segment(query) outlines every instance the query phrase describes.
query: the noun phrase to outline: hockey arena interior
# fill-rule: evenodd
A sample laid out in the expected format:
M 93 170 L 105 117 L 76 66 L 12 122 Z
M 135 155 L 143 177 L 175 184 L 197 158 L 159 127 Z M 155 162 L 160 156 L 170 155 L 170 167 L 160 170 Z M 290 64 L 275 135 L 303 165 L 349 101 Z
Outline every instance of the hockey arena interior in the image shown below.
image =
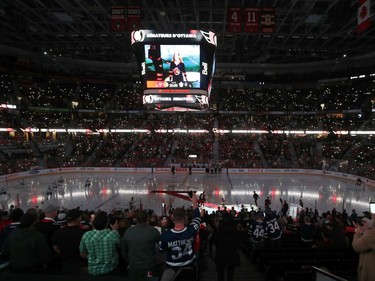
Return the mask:
M 123 0 L 29 0 L 2 0 L 0 6 L 0 280 L 92 280 L 231 281 L 235 280 L 272 281 L 375 280 L 375 113 L 375 59 L 374 0 L 233 0 Z

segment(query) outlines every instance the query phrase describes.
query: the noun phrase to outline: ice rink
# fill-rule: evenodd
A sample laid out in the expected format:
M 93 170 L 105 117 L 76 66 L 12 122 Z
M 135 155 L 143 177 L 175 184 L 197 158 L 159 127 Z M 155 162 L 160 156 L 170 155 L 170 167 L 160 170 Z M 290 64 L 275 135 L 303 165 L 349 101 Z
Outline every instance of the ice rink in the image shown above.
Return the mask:
M 358 216 L 369 209 L 369 201 L 375 198 L 375 190 L 367 187 L 365 183 L 358 187 L 353 180 L 340 179 L 324 176 L 307 175 L 259 174 L 229 174 L 225 173 L 217 174 L 194 173 L 190 176 L 186 173 L 113 173 L 109 172 L 91 173 L 78 173 L 74 172 L 48 175 L 31 175 L 22 179 L 8 180 L 2 186 L 3 191 L 0 197 L 0 205 L 6 210 L 12 204 L 19 206 L 25 210 L 32 207 L 39 206 L 42 210 L 44 206 L 51 203 L 63 208 L 73 208 L 78 206 L 82 209 L 99 210 L 125 209 L 129 207 L 129 202 L 134 198 L 133 206 L 138 209 L 141 202 L 145 208 L 154 210 L 157 214 L 162 215 L 162 202 L 168 203 L 171 197 L 170 195 L 149 192 L 153 190 L 184 191 L 193 190 L 199 193 L 206 191 L 208 202 L 212 203 L 212 209 L 221 204 L 223 198 L 229 208 L 233 206 L 238 210 L 243 203 L 248 207 L 255 202 L 252 197 L 254 190 L 260 195 L 258 206 L 264 208 L 264 199 L 269 196 L 272 202 L 271 209 L 280 210 L 280 197 L 290 204 L 297 203 L 301 197 L 305 207 L 316 209 L 320 212 L 330 210 L 334 207 L 339 211 L 346 209 L 349 214 L 353 208 L 357 210 Z M 189 202 L 176 197 L 172 206 L 190 206 Z M 47 198 L 48 187 L 53 190 L 53 194 Z M 85 184 L 88 178 L 91 186 Z

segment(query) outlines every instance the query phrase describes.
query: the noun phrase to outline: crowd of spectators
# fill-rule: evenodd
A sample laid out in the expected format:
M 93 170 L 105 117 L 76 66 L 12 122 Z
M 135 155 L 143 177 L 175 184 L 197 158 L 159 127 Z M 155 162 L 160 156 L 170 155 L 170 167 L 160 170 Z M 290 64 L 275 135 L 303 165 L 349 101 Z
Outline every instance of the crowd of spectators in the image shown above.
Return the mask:
M 27 170 L 38 166 L 37 160 L 29 143 L 22 134 L 20 135 L 17 134 L 13 136 L 5 136 L 2 138 L 0 138 L 0 173 L 3 174 L 13 173 L 18 171 Z
M 226 167 L 245 168 L 258 168 L 262 167 L 259 153 L 256 152 L 254 148 L 253 143 L 248 136 L 244 135 L 237 136 L 231 135 L 223 135 L 219 137 L 219 155 L 220 159 L 223 159 L 223 165 Z
M 331 169 L 372 177 L 372 154 L 371 137 L 340 135 L 329 135 L 321 138 L 281 134 L 222 134 L 204 133 L 200 134 L 168 133 L 159 133 L 150 129 L 149 133 L 129 133 L 125 134 L 107 133 L 40 133 L 17 132 L 10 134 L 4 132 L 0 147 L 0 158 L 3 166 L 2 173 L 8 173 L 10 167 L 13 172 L 31 169 L 33 167 L 46 168 L 80 166 L 126 166 L 162 167 L 170 163 L 180 164 L 199 163 L 210 163 L 217 158 L 225 167 L 250 168 L 292 168 Z M 44 159 L 45 163 L 38 162 L 36 158 Z M 25 165 L 19 165 L 21 161 L 29 162 Z M 191 159 L 189 155 L 196 155 L 196 159 Z M 13 166 L 12 161 L 18 163 Z
M 0 109 L 0 127 L 13 128 L 14 132 L 1 132 L 0 156 L 1 174 L 31 169 L 74 166 L 140 166 L 153 167 L 173 164 L 220 163 L 225 167 L 252 168 L 298 168 L 331 169 L 373 178 L 373 172 L 371 136 L 347 135 L 338 135 L 337 131 L 371 130 L 374 126 L 374 118 L 368 111 L 374 91 L 368 81 L 312 86 L 296 88 L 239 87 L 217 88 L 214 101 L 220 110 L 200 113 L 194 112 L 151 112 L 142 110 L 141 83 L 109 83 L 104 81 L 82 82 L 67 80 L 30 79 L 26 81 L 10 75 L 0 74 L 1 100 L 8 104 L 14 102 L 18 109 Z M 54 129 L 88 129 L 86 133 L 32 132 L 20 130 L 25 128 Z M 319 135 L 291 134 L 274 134 L 281 130 L 317 130 L 326 132 Z M 147 133 L 114 133 L 102 132 L 111 129 L 146 129 Z M 263 134 L 234 134 L 230 130 L 262 130 Z M 195 135 L 184 130 L 206 130 Z M 197 155 L 191 160 L 190 155 Z
M 14 91 L 13 89 L 12 78 L 8 75 L 0 73 L 0 104 L 5 104 L 9 102 L 10 101 L 10 97 L 13 95 Z
M 114 98 L 109 102 L 111 103 L 107 106 L 111 109 L 120 111 L 127 110 L 136 110 L 143 109 L 142 98 L 142 85 L 139 83 L 124 83 L 117 88 L 114 93 Z
M 260 147 L 264 155 L 268 162 L 268 166 L 271 168 L 297 168 L 296 163 L 293 162 L 291 157 L 290 140 L 280 135 L 265 135 L 267 136 L 262 136 L 258 138 Z
M 16 96 L 19 100 L 19 102 L 28 107 L 57 108 L 71 108 L 71 103 L 74 99 L 76 95 L 77 86 L 75 83 L 69 82 L 60 83 L 59 81 L 55 81 L 46 79 L 44 80 L 34 81 L 30 83 L 19 83 L 18 88 L 13 90 L 13 96 Z
M 210 134 L 202 136 L 198 134 L 196 135 L 181 135 L 176 139 L 177 144 L 172 153 L 172 163 L 191 164 L 192 162 L 203 163 L 210 163 L 213 159 L 213 146 L 214 136 Z
M 0 128 L 14 128 L 0 133 L 0 175 L 34 169 L 82 166 L 127 167 L 131 166 L 154 167 L 168 166 L 172 164 L 210 163 L 216 161 L 229 168 L 286 168 L 331 169 L 374 179 L 375 172 L 373 136 L 337 135 L 335 131 L 372 130 L 375 126 L 375 119 L 371 114 L 371 100 L 374 96 L 375 90 L 371 82 L 332 83 L 328 85 L 293 87 L 251 87 L 247 85 L 213 89 L 213 95 L 218 111 L 206 113 L 153 113 L 143 112 L 141 83 L 76 82 L 41 78 L 24 81 L 14 76 L 0 73 L 0 104 L 16 104 L 18 109 L 0 108 Z M 129 259 L 120 252 L 120 241 L 141 216 L 143 210 L 149 217 L 149 223 L 162 232 L 173 227 L 172 220 L 173 207 L 163 217 L 151 210 L 131 209 L 113 210 L 109 213 L 75 209 L 67 210 L 47 205 L 43 210 L 38 208 L 27 210 L 12 208 L 8 213 L 0 210 L 0 247 L 2 254 L 10 254 L 11 268 L 19 272 L 25 269 L 25 273 L 66 273 L 73 269 L 73 274 L 103 274 L 95 268 L 87 268 L 87 260 L 80 258 L 90 251 L 89 238 L 85 236 L 81 244 L 82 236 L 94 229 L 111 233 L 112 245 L 119 247 L 106 253 L 114 262 L 109 269 L 119 275 L 126 275 Z M 245 253 L 260 267 L 261 259 L 256 256 L 252 225 L 270 221 L 282 231 L 282 235 L 272 240 L 266 226 L 257 246 L 266 253 L 275 247 L 297 248 L 338 249 L 350 249 L 354 221 L 361 222 L 360 218 L 348 216 L 345 210 L 341 213 L 333 209 L 320 214 L 315 210 L 301 208 L 296 219 L 286 215 L 285 202 L 281 201 L 282 217 L 277 207 L 273 212 L 265 207 L 264 213 L 243 208 L 238 213 L 223 207 L 212 213 L 203 212 L 202 220 L 207 227 L 200 230 L 201 246 L 196 252 L 214 254 L 213 243 L 222 243 L 223 239 L 215 238 L 223 220 L 230 216 L 234 219 L 238 233 L 238 242 Z M 14 243 L 14 237 L 23 230 L 37 242 L 41 255 L 31 261 L 35 264 L 19 262 L 29 255 L 31 250 Z M 91 129 L 86 133 L 26 132 L 20 128 L 60 128 Z M 326 130 L 329 135 L 321 134 L 314 136 L 308 135 L 272 134 L 273 130 L 310 130 Z M 149 133 L 101 133 L 95 129 L 147 129 Z M 214 129 L 225 130 L 265 130 L 265 134 L 214 133 Z M 203 129 L 209 132 L 200 134 L 174 133 L 160 133 L 160 129 L 174 130 Z M 74 246 L 74 260 L 67 260 L 66 243 Z M 74 237 L 72 232 L 65 237 L 60 231 L 74 226 Z M 192 217 L 192 209 L 186 208 L 186 217 Z M 362 223 L 372 219 L 366 215 Z M 41 224 L 48 222 L 49 226 Z
M 76 94 L 75 99 L 78 103 L 77 108 L 88 109 L 96 109 L 100 110 L 104 109 L 114 95 L 114 91 L 115 87 L 110 84 L 93 84 L 86 83 L 77 86 Z
M 313 136 L 313 138 L 295 138 L 293 141 L 294 146 L 296 154 L 298 158 L 299 167 L 302 168 L 309 169 L 307 168 L 314 169 L 322 169 L 323 167 L 321 161 L 321 157 L 318 152 L 316 148 L 316 140 Z
M 139 163 L 143 163 L 143 167 L 160 167 L 164 165 L 166 158 L 170 155 L 173 142 L 173 138 L 168 135 L 160 134 L 146 134 L 141 136 L 134 142 L 132 146 L 123 156 L 119 163 L 119 167 L 135 167 Z
M 7 213 L 0 210 L 0 251 L 4 261 L 4 255 L 10 259 L 10 271 L 29 274 L 41 274 L 110 275 L 126 275 L 135 273 L 128 270 L 129 262 L 133 264 L 132 270 L 144 268 L 133 266 L 151 260 L 150 269 L 142 274 L 153 273 L 154 277 L 161 275 L 165 267 L 165 256 L 160 256 L 152 244 L 158 243 L 160 235 L 174 227 L 172 213 L 183 210 L 189 222 L 196 215 L 192 207 L 176 208 L 170 204 L 161 215 L 141 204 L 128 209 L 114 209 L 110 211 L 95 211 L 75 209 L 69 210 L 52 205 L 45 205 L 42 209 L 37 206 L 26 211 L 13 206 Z M 210 213 L 202 208 L 200 218 L 203 224 L 199 232 L 200 242 L 196 242 L 194 250 L 197 262 L 206 255 L 215 255 L 215 262 L 222 266 L 238 266 L 238 255 L 234 264 L 226 262 L 215 253 L 221 251 L 227 240 L 233 239 L 222 232 L 222 227 L 230 227 L 229 222 L 234 227 L 229 233 L 236 236 L 234 244 L 257 265 L 258 270 L 264 270 L 262 255 L 275 253 L 277 249 L 299 250 L 314 253 L 308 249 L 315 249 L 317 255 L 322 251 L 332 250 L 329 257 L 333 260 L 333 254 L 341 255 L 342 251 L 350 254 L 352 274 L 355 274 L 355 266 L 358 258 L 351 247 L 354 229 L 361 220 L 373 223 L 371 214 L 365 212 L 363 216 L 346 213 L 345 209 L 341 212 L 334 209 L 321 212 L 300 206 L 296 217 L 291 217 L 288 213 L 288 203 L 280 198 L 281 205 L 266 208 L 261 211 L 243 207 L 237 212 L 223 205 Z M 144 243 L 152 243 L 150 247 L 136 254 L 131 245 L 136 240 L 138 244 L 140 239 L 144 239 Z M 155 233 L 140 236 L 128 230 L 148 227 L 147 224 L 156 229 Z M 106 247 L 106 251 L 93 253 L 95 260 L 86 254 L 94 250 L 95 244 L 101 239 L 107 239 L 100 247 Z M 110 263 L 100 265 L 102 257 L 111 254 Z M 36 241 L 32 249 L 27 246 L 30 240 Z M 30 238 L 19 242 L 18 238 L 26 235 Z M 306 262 L 315 263 L 318 256 Z M 337 270 L 337 263 L 332 269 Z M 281 272 L 270 272 L 275 275 Z M 259 230 L 254 232 L 254 226 Z M 265 277 L 270 273 L 265 271 Z M 137 259 L 142 256 L 142 260 Z
M 20 123 L 26 125 L 23 127 L 30 128 L 45 128 L 43 129 L 52 128 L 56 129 L 61 128 L 68 128 L 71 123 L 71 114 L 67 112 L 44 112 L 30 111 L 26 111 L 19 119 Z M 15 117 L 17 116 L 12 115 Z
M 96 165 L 102 167 L 115 167 L 120 162 L 122 158 L 129 150 L 131 148 L 137 137 L 132 134 L 127 134 L 125 135 L 109 135 L 104 139 L 100 140 L 99 146 L 89 163 L 86 165 L 91 166 Z
M 241 111 L 261 112 L 268 111 L 305 112 L 338 111 L 349 110 L 361 108 L 370 96 L 374 94 L 374 90 L 371 86 L 359 88 L 344 84 L 342 85 L 337 84 L 335 85 L 310 87 L 290 90 L 266 88 L 250 89 L 243 87 L 224 89 L 220 89 L 217 95 L 219 110 L 228 111 L 234 110 Z
M 143 128 L 145 122 L 145 118 L 146 118 L 144 114 L 117 114 L 115 115 L 111 115 L 110 114 L 108 122 L 110 128 L 111 127 L 118 129 L 136 129 Z
M 199 113 L 191 114 L 184 112 L 177 112 L 172 114 L 147 114 L 146 116 L 145 127 L 150 130 L 169 129 L 180 129 L 185 130 L 189 129 L 191 130 L 198 129 L 210 131 L 214 127 L 214 123 L 215 117 L 211 114 Z

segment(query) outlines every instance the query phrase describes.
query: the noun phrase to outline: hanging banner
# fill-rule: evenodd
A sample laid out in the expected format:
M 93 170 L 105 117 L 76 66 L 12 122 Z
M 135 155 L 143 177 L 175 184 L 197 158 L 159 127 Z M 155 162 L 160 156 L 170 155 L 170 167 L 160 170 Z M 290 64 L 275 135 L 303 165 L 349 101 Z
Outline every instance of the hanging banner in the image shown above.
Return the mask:
M 360 33 L 364 32 L 367 29 L 371 26 L 371 21 L 370 10 L 371 4 L 370 0 L 358 0 L 358 6 L 359 4 L 358 11 L 358 15 L 357 32 Z
M 260 31 L 264 33 L 274 33 L 276 29 L 275 14 L 275 9 L 273 8 L 265 8 L 261 10 L 260 15 Z
M 257 8 L 245 8 L 244 11 L 244 32 L 251 33 L 255 33 L 259 32 L 259 9 Z
M 116 32 L 119 31 L 124 31 L 126 28 L 126 20 L 125 18 L 126 14 L 126 10 L 124 6 L 113 6 L 111 9 L 111 30 Z
M 235 33 L 236 32 L 241 32 L 242 30 L 242 13 L 241 8 L 228 8 L 227 15 L 227 31 Z
M 141 6 L 128 6 L 127 10 L 128 20 L 128 30 L 131 31 L 141 29 Z

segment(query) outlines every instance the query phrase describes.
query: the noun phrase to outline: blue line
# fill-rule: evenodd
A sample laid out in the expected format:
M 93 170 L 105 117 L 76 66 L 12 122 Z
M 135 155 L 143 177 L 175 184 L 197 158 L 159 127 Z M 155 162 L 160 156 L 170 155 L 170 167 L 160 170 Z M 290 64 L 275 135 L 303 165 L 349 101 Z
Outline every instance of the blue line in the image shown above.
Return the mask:
M 152 175 L 150 174 L 152 173 L 148 174 L 142 178 L 140 179 L 136 182 L 134 183 L 137 184 L 142 181 L 148 177 L 150 176 L 148 175 Z
M 110 201 L 117 197 L 118 195 L 119 197 L 119 193 L 115 195 L 99 205 L 94 208 L 95 210 L 101 207 L 106 204 Z M 150 175 L 152 175 L 150 174 L 152 173 L 148 174 L 142 178 L 140 179 L 136 182 L 134 183 L 137 184 L 142 181 Z

